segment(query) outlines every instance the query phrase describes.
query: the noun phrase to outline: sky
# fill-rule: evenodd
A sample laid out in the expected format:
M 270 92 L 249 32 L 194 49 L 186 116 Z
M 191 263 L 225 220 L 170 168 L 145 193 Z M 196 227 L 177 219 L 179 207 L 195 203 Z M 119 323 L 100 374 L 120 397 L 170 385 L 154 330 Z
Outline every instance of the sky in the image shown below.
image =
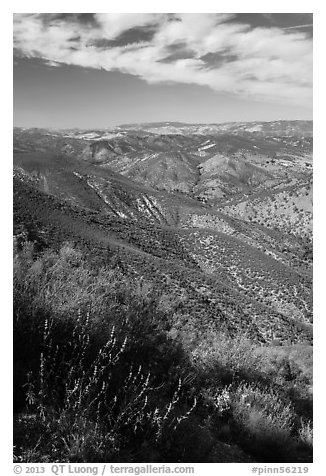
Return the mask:
M 14 125 L 25 127 L 88 128 L 105 128 L 125 123 L 167 121 L 179 121 L 193 123 L 207 123 L 236 121 L 312 119 L 312 57 L 313 15 L 309 13 L 244 13 L 240 14 L 212 13 L 120 13 L 76 14 L 25 13 L 14 15 Z

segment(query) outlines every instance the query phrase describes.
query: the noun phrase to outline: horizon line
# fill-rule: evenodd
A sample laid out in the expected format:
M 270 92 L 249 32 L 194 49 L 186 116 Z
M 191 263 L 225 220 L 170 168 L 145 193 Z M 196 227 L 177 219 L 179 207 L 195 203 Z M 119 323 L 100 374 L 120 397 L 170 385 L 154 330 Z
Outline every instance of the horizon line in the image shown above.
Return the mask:
M 44 129 L 67 130 L 71 129 L 80 130 L 85 130 L 96 129 L 103 130 L 129 126 L 136 125 L 140 125 L 165 124 L 167 125 L 172 124 L 178 124 L 190 126 L 212 125 L 235 124 L 242 123 L 246 124 L 255 123 L 262 123 L 285 122 L 313 122 L 313 119 L 276 119 L 274 120 L 265 120 L 237 121 L 215 122 L 196 122 L 174 121 L 156 121 L 150 122 L 142 121 L 138 122 L 124 123 L 116 125 L 108 126 L 93 126 L 81 127 L 71 126 L 62 128 L 55 126 L 27 126 L 17 125 L 13 124 L 13 128 L 30 129 Z

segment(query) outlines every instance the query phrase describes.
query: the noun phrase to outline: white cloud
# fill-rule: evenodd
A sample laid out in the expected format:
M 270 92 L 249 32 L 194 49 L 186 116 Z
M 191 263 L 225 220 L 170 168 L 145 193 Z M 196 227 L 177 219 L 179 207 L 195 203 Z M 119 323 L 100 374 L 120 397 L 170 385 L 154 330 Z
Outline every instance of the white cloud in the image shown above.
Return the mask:
M 30 57 L 39 57 L 54 65 L 60 63 L 110 70 L 117 70 L 137 76 L 151 83 L 165 81 L 203 85 L 218 91 L 233 93 L 273 101 L 287 101 L 310 105 L 312 90 L 312 40 L 304 32 L 290 31 L 275 27 L 269 28 L 254 28 L 249 25 L 236 23 L 234 15 L 220 14 L 176 14 L 172 17 L 165 14 L 96 14 L 94 24 L 55 17 L 45 18 L 40 14 L 16 14 L 14 18 L 14 45 L 23 54 Z M 128 30 L 149 27 L 154 31 L 151 40 L 121 46 L 107 47 L 96 46 L 97 39 L 112 41 Z M 184 49 L 192 53 L 192 58 L 176 59 L 170 62 L 161 60 L 168 58 L 175 48 Z M 208 53 L 220 55 L 220 60 L 217 65 L 205 62 L 205 57 Z
M 284 30 L 297 29 L 308 28 L 313 27 L 313 24 L 303 24 L 299 25 L 286 27 L 283 27 Z
M 132 28 L 138 27 L 142 27 L 147 25 L 154 24 L 163 16 L 159 14 L 145 13 L 102 13 L 100 14 L 95 14 L 95 17 L 101 27 L 100 32 L 107 38 L 114 38 L 118 36 L 125 31 Z

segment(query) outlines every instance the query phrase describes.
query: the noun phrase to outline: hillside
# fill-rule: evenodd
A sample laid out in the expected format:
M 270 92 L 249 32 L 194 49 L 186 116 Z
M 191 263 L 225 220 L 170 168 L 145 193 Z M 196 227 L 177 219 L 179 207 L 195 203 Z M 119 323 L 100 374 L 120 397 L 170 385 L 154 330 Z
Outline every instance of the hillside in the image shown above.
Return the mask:
M 195 388 L 201 410 L 189 419 L 196 429 L 202 415 L 209 421 L 213 375 L 208 377 L 212 352 L 221 359 L 219 340 L 233 351 L 230 362 L 220 366 L 222 388 L 238 402 L 242 385 L 259 400 L 258 393 L 264 391 L 250 385 L 275 385 L 275 405 L 293 404 L 293 431 L 299 435 L 299 422 L 311 420 L 311 377 L 309 371 L 312 336 L 312 123 L 303 121 L 279 121 L 274 123 L 240 123 L 208 125 L 189 125 L 178 123 L 141 124 L 124 125 L 108 130 L 78 130 L 14 129 L 14 233 L 18 275 L 18 315 L 33 312 L 29 319 L 42 315 L 57 319 L 75 319 L 75 312 L 90 314 L 95 343 L 111 331 L 107 316 L 117 316 L 115 326 L 123 334 L 137 316 L 139 329 L 143 326 L 162 343 L 153 346 L 154 355 L 163 346 L 169 345 L 188 362 L 170 363 L 176 376 L 181 369 L 191 368 L 188 377 L 196 382 L 185 389 L 186 401 L 177 411 L 187 413 Z M 216 435 L 213 422 L 208 432 L 213 446 L 198 456 L 198 461 L 232 461 L 269 460 L 271 453 L 264 445 L 265 456 L 254 450 L 257 434 L 249 445 L 244 443 L 249 427 L 237 436 L 237 425 L 244 429 L 245 413 L 240 415 L 231 404 L 232 412 L 222 410 L 216 417 L 222 426 L 227 423 L 231 429 Z M 51 294 L 39 278 L 43 274 L 54 289 L 59 289 L 63 296 L 53 305 L 57 291 Z M 159 380 L 164 379 L 160 369 L 169 353 L 165 349 L 154 365 Z M 243 347 L 244 357 L 250 359 L 248 372 L 234 360 Z M 307 446 L 302 452 L 293 442 L 296 462 L 309 458 Z M 22 378 L 25 354 L 18 357 L 18 381 Z M 62 288 L 56 270 L 61 268 L 66 283 Z M 284 454 L 278 449 L 275 457 L 282 461 Z M 290 366 L 293 375 L 283 369 L 282 364 Z M 80 296 L 80 300 L 74 308 L 75 296 Z M 34 302 L 35 294 L 45 296 Z M 30 304 L 19 300 L 25 295 Z M 171 390 L 164 397 L 169 401 Z M 149 366 L 149 360 L 140 365 Z
M 196 126 L 185 125 L 176 134 L 163 134 L 154 126 L 140 125 L 138 129 L 121 127 L 105 131 L 54 131 L 14 129 L 15 152 L 46 152 L 52 155 L 57 154 L 73 158 L 114 171 L 139 183 L 157 190 L 177 191 L 202 201 L 214 207 L 226 205 L 232 199 L 239 201 L 254 193 L 261 192 L 259 200 L 263 202 L 265 197 L 281 194 L 292 190 L 299 200 L 295 200 L 290 211 L 286 213 L 286 219 L 291 215 L 291 224 L 303 219 L 307 223 L 310 219 L 311 203 L 303 197 L 311 189 L 312 173 L 312 126 L 310 122 L 300 121 L 282 121 L 274 123 L 235 124 L 217 125 L 207 133 L 204 126 L 199 134 Z M 284 222 L 280 212 L 275 214 L 274 224 Z M 266 209 L 266 204 L 262 203 L 262 208 Z M 263 212 L 261 219 L 266 218 Z M 302 187 L 308 187 L 305 191 Z
M 271 190 L 257 192 L 271 175 L 251 163 L 238 161 L 238 169 L 234 159 L 212 157 L 201 164 L 202 180 L 207 177 L 212 181 L 217 173 L 221 178 L 231 177 L 230 170 L 234 172 L 232 180 L 237 189 L 236 196 L 243 200 L 232 198 L 235 192 L 229 188 L 227 201 L 223 200 L 214 208 L 211 203 L 203 204 L 190 193 L 160 191 L 151 180 L 131 181 L 130 177 L 140 161 L 148 165 L 143 167 L 147 175 L 152 170 L 157 181 L 162 185 L 162 160 L 145 161 L 137 156 L 128 169 L 128 178 L 113 170 L 123 166 L 117 158 L 108 163 L 106 155 L 104 168 L 102 160 L 93 160 L 87 155 L 91 149 L 97 158 L 97 152 L 109 151 L 107 143 L 100 141 L 85 147 L 81 155 L 76 151 L 73 157 L 44 152 L 16 153 L 14 159 L 16 177 L 32 188 L 63 201 L 66 213 L 74 213 L 75 218 L 68 219 L 70 227 L 83 230 L 83 234 L 94 235 L 103 242 L 107 241 L 103 228 L 125 246 L 148 253 L 149 257 L 166 259 L 171 267 L 177 264 L 194 267 L 203 274 L 198 279 L 205 281 L 212 277 L 229 286 L 234 302 L 238 300 L 238 293 L 252 317 L 244 320 L 262 319 L 264 312 L 279 313 L 292 324 L 293 320 L 309 325 L 311 321 L 311 275 L 308 262 L 304 259 L 305 243 L 299 240 L 307 234 L 294 229 L 299 239 L 287 238 L 283 233 L 291 234 L 291 222 L 285 219 L 286 227 L 281 227 L 284 214 L 273 213 L 273 219 L 265 226 L 264 204 L 277 196 L 280 200 L 284 194 L 283 175 L 275 179 Z M 172 174 L 176 183 L 190 187 L 194 177 L 189 175 L 191 161 L 186 153 L 181 153 L 165 163 L 164 170 Z M 126 157 L 131 147 L 145 149 L 142 136 L 138 143 L 117 139 L 111 147 L 115 155 Z M 268 331 L 257 332 L 256 338 L 263 341 L 277 335 L 279 326 L 270 322 Z M 244 203 L 239 184 L 256 191 Z M 288 190 L 299 189 L 292 199 L 296 199 L 307 190 L 297 186 L 302 183 L 301 177 Z M 61 214 L 56 213 L 52 224 L 59 221 L 54 235 L 63 233 L 65 226 L 60 224 Z M 151 143 L 166 148 L 169 136 L 159 137 Z M 306 221 L 302 221 L 302 232 L 311 222 L 309 218 L 310 209 L 306 207 Z M 251 177 L 245 184 L 241 178 L 235 183 L 235 176 L 244 176 L 250 170 Z M 86 232 L 82 221 L 92 222 L 93 230 Z M 262 215 L 261 219 L 252 219 L 257 216 L 253 203 Z M 298 335 L 290 336 L 289 332 L 282 330 L 288 338 L 296 340 Z M 176 173 L 174 166 L 184 171 L 182 177 Z M 27 208 L 27 200 L 24 196 L 22 202 Z M 232 216 L 241 220 L 231 222 Z M 194 144 L 192 137 L 187 146 Z M 172 140 L 171 149 L 177 145 Z M 249 209 L 252 214 L 242 212 Z M 42 213 L 38 211 L 38 218 L 42 217 Z M 49 209 L 47 205 L 47 220 L 49 215 Z M 84 216 L 78 219 L 78 212 Z M 272 227 L 274 235 L 268 232 Z M 153 276 L 146 277 L 153 282 Z M 31 214 L 36 209 L 31 206 Z M 75 239 L 71 231 L 69 237 Z M 267 307 L 262 312 L 261 305 Z M 41 141 L 36 142 L 37 149 Z M 58 204 L 53 208 L 63 207 Z

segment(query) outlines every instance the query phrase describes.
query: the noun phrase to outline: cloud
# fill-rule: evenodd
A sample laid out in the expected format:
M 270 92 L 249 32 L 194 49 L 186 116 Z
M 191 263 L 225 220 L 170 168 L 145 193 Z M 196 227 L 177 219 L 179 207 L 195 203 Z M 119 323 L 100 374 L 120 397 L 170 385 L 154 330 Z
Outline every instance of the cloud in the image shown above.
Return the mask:
M 285 30 L 293 29 L 297 29 L 308 28 L 313 27 L 313 24 L 302 24 L 304 25 L 300 24 L 302 25 L 298 25 L 286 27 L 282 28 Z
M 270 27 L 253 27 L 248 23 L 237 23 L 235 14 L 95 14 L 81 19 L 75 15 L 41 14 L 14 14 L 14 47 L 22 56 L 43 58 L 49 65 L 65 64 L 110 71 L 115 70 L 137 76 L 150 83 L 171 82 L 202 85 L 218 91 L 269 101 L 285 101 L 311 105 L 312 85 L 312 39 L 302 31 L 288 31 L 274 24 Z M 153 33 L 140 42 L 134 32 L 149 29 Z
M 108 39 L 112 39 L 117 37 L 125 31 L 137 27 L 141 27 L 158 23 L 163 14 L 141 13 L 102 13 L 100 14 L 95 14 L 94 17 L 97 21 L 100 26 L 99 33 Z

